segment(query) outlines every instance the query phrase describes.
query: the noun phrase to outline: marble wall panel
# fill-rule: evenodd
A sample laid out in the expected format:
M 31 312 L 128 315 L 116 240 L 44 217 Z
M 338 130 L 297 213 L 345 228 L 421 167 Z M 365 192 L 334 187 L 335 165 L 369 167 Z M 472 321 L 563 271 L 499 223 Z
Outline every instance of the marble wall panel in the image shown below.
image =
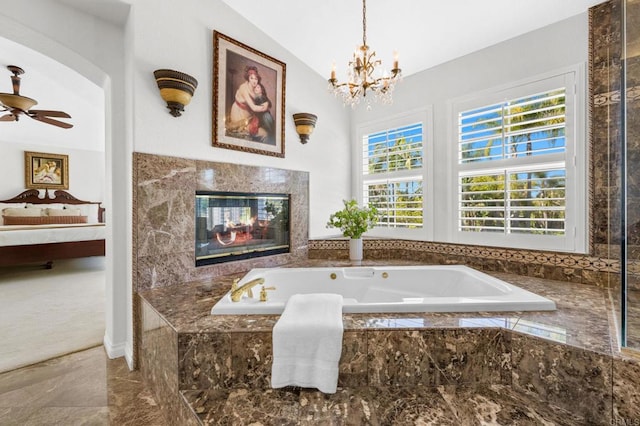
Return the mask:
M 591 148 L 590 153 L 591 196 L 590 218 L 592 231 L 591 236 L 592 248 L 598 245 L 618 245 L 620 240 L 619 216 L 620 160 L 620 146 L 621 111 L 620 98 L 621 76 L 621 22 L 620 1 L 609 1 L 593 7 L 589 9 L 590 42 L 589 51 L 590 123 Z M 616 252 L 599 249 L 612 255 Z
M 157 313 L 146 301 L 142 300 L 139 303 L 141 311 L 141 330 L 140 343 L 138 348 L 140 352 L 139 365 L 146 387 L 152 391 L 155 399 L 161 407 L 169 424 L 178 424 L 179 416 L 182 411 L 182 402 L 178 393 L 178 368 L 177 333 Z
M 352 387 L 352 388 L 364 386 L 368 385 L 367 341 L 366 332 L 362 331 L 344 331 L 342 349 L 339 368 L 338 386 L 347 388 Z
M 485 383 L 502 383 L 505 379 L 509 381 L 510 355 L 509 340 L 500 329 L 423 329 L 419 330 L 368 331 L 368 362 L 369 382 L 370 386 L 431 386 Z
M 178 387 L 180 390 L 217 389 L 227 387 L 232 373 L 230 335 L 225 333 L 181 333 L 178 340 L 178 363 L 176 367 L 178 371 L 179 381 Z
M 514 333 L 511 337 L 512 387 L 530 398 L 558 406 L 580 416 L 588 424 L 610 424 L 612 409 L 612 357 L 606 355 L 565 345 L 560 345 L 544 340 Z
M 640 358 L 636 359 L 624 359 L 616 358 L 613 362 L 613 413 L 615 424 L 640 424 Z
M 137 253 L 138 257 L 151 257 L 164 254 L 193 251 L 194 244 L 195 226 L 193 218 L 195 207 L 194 194 L 181 189 L 157 190 L 151 187 L 142 187 L 138 189 Z
M 273 357 L 272 332 L 242 332 L 230 334 L 231 365 L 229 381 L 230 385 L 235 388 L 264 389 L 270 388 L 271 369 Z
M 160 254 L 153 256 L 142 256 L 137 258 L 137 265 L 134 278 L 138 280 L 137 292 L 154 288 L 166 287 L 190 281 L 192 280 L 190 272 L 194 266 L 193 251 L 187 252 L 177 252 Z

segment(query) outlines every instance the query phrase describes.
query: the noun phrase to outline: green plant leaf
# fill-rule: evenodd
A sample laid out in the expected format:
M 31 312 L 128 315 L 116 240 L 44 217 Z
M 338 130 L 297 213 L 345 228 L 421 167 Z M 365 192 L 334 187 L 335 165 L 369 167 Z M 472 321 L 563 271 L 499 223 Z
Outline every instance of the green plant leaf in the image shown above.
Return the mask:
M 361 238 L 362 234 L 376 225 L 377 221 L 377 209 L 369 203 L 368 207 L 359 207 L 355 199 L 343 200 L 344 209 L 331 214 L 327 223 L 327 228 L 339 228 L 342 232 L 344 236 L 354 239 Z

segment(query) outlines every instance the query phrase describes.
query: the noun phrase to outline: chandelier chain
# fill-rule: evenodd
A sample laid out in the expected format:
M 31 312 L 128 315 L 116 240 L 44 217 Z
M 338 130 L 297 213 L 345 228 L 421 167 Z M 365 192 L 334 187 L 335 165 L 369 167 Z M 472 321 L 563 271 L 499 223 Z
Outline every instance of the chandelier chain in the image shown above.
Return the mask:
M 362 19 L 363 25 L 363 46 L 367 46 L 366 39 L 366 0 L 363 0 L 363 21 Z

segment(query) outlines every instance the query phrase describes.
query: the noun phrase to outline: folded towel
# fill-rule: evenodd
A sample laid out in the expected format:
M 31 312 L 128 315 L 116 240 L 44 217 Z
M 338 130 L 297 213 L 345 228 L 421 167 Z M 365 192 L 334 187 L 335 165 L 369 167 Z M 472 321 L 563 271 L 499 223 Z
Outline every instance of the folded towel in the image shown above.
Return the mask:
M 343 324 L 342 319 L 343 296 L 336 294 L 297 294 L 290 297 L 280 318 L 274 327 L 272 336 L 273 346 L 273 358 L 271 386 L 277 388 L 288 386 L 295 386 L 316 388 L 325 393 L 336 393 L 338 377 L 338 367 L 342 349 Z

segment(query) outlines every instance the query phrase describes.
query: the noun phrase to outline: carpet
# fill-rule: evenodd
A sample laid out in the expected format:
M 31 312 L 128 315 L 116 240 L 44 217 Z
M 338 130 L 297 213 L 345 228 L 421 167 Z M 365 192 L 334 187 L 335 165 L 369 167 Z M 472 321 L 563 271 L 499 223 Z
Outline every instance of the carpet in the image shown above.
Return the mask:
M 105 328 L 105 282 L 104 257 L 92 257 L 88 258 L 56 261 L 52 270 L 47 270 L 39 266 L 16 266 L 0 268 L 0 372 L 4 372 L 102 344 Z

